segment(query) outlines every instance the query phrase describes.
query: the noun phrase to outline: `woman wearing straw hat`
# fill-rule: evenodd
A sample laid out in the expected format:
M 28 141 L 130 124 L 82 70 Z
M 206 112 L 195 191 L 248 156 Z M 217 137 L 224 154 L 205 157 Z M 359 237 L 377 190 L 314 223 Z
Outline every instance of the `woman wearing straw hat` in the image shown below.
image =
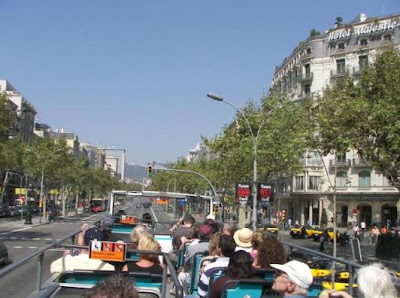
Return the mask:
M 247 228 L 243 228 L 236 231 L 233 237 L 237 246 L 235 250 L 236 251 L 242 250 L 247 252 L 250 253 L 252 252 L 252 245 L 251 241 L 253 236 L 253 231 Z

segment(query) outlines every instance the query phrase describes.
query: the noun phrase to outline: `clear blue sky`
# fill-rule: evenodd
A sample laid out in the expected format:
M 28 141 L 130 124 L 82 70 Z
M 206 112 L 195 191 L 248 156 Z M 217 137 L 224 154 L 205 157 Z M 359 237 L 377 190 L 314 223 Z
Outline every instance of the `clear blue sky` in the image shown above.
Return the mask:
M 400 0 L 339 0 L 333 1 L 313 0 L 293 1 L 179 0 L 106 1 L 100 0 L 44 0 L 36 1 L 0 0 L 1 13 L 0 24 L 1 57 L 0 78 L 8 80 L 37 108 L 39 121 L 78 135 L 80 141 L 98 145 L 127 148 L 127 161 L 143 165 L 151 161 L 167 162 L 186 155 L 200 140 L 201 135 L 211 137 L 219 133 L 223 125 L 232 121 L 235 111 L 230 106 L 206 99 L 206 93 L 215 92 L 241 107 L 249 98 L 258 100 L 269 88 L 274 70 L 301 40 L 307 38 L 312 27 L 322 32 L 332 27 L 336 17 L 341 16 L 346 23 L 361 13 L 372 16 L 400 13 Z

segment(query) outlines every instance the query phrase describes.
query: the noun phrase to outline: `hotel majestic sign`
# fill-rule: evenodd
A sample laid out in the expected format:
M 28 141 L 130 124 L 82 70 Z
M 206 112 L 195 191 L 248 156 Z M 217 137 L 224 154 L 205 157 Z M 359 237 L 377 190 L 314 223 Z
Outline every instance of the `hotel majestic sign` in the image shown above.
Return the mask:
M 374 22 L 370 24 L 364 26 L 360 26 L 360 27 L 342 30 L 329 33 L 329 35 L 328 40 L 331 41 L 349 37 L 352 35 L 358 36 L 377 32 L 390 30 L 395 28 L 398 26 L 398 22 L 395 20 L 388 20 L 390 21 L 382 22 L 378 23 Z

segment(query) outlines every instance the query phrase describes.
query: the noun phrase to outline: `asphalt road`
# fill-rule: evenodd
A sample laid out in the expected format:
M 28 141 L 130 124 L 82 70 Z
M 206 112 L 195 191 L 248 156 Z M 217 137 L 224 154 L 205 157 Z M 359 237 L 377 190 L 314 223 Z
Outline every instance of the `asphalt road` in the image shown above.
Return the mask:
M 86 214 L 64 218 L 57 218 L 49 224 L 42 225 L 26 226 L 17 218 L 8 219 L 0 218 L 0 241 L 3 241 L 7 246 L 11 262 L 15 262 L 45 246 L 75 231 L 79 230 L 84 223 L 92 223 L 104 216 L 104 212 L 96 214 Z M 35 259 L 5 276 L 0 279 L 1 297 L 15 298 L 26 297 L 35 290 L 37 278 L 37 260 Z M 149 208 L 137 207 L 148 199 L 138 199 L 123 206 L 116 206 L 116 210 L 120 209 L 124 209 L 127 214 L 141 218 L 144 213 L 150 213 L 154 221 L 165 222 L 175 221 L 172 215 L 167 213 L 163 210 L 165 207 L 154 204 Z M 64 249 L 60 248 L 55 248 L 48 251 L 45 255 L 43 269 L 44 267 L 42 280 L 45 281 L 51 277 L 50 270 L 50 263 L 62 256 Z M 171 224 L 156 225 L 156 233 L 167 233 Z M 34 221 L 37 221 L 37 217 Z

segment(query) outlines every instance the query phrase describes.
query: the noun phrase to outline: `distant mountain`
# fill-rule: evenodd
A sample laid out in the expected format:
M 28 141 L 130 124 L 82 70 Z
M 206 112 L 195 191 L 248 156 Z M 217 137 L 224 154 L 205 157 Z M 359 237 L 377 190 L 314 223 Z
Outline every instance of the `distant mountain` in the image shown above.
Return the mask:
M 125 164 L 125 177 L 132 179 L 136 181 L 142 182 L 144 177 L 145 178 L 147 179 L 147 167 L 136 165 Z

